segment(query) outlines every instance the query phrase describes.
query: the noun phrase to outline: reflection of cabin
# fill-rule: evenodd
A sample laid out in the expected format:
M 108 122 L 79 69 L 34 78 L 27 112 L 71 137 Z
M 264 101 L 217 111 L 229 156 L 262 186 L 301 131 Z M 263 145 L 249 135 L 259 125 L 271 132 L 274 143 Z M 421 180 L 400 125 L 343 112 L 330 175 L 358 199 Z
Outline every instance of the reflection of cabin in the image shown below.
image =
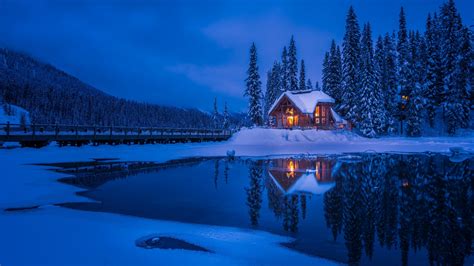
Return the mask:
M 332 178 L 335 161 L 327 158 L 318 158 L 313 160 L 276 159 L 272 161 L 272 165 L 269 169 L 269 176 L 271 177 L 275 184 L 283 194 L 305 193 L 312 194 L 322 194 L 331 188 L 334 184 L 334 179 Z
M 286 91 L 278 98 L 269 110 L 269 115 L 274 121 L 275 128 L 291 128 L 295 127 L 308 128 L 330 129 L 337 128 L 346 128 L 347 122 L 343 119 L 333 110 L 334 100 L 333 98 L 321 91 Z

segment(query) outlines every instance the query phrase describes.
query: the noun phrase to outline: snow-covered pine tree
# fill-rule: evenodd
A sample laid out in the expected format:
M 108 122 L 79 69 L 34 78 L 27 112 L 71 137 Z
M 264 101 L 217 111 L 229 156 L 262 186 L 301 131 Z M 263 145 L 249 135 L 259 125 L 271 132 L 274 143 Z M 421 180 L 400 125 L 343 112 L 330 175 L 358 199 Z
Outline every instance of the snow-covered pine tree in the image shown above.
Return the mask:
M 212 121 L 213 119 L 213 126 L 214 128 L 218 128 L 220 127 L 219 118 L 219 114 L 217 104 L 217 99 L 215 96 L 214 100 L 213 109 Z
M 341 102 L 342 100 L 342 61 L 340 47 L 336 45 L 336 52 L 334 60 L 333 58 L 335 73 L 335 79 L 337 82 L 337 88 L 334 93 L 335 93 L 333 97 L 335 99 L 336 103 L 337 104 Z
M 318 81 L 315 83 L 315 87 L 314 90 L 319 91 L 321 91 L 321 88 Z
M 341 99 L 341 75 L 342 77 L 341 68 L 341 60 L 339 48 L 336 44 L 334 40 L 332 40 L 331 46 L 329 54 L 328 64 L 327 85 L 327 93 L 330 95 L 336 100 L 336 104 L 340 103 Z
M 447 127 L 448 134 L 455 134 L 456 130 L 464 124 L 463 89 L 460 85 L 462 77 L 457 70 L 458 68 L 460 52 L 461 43 L 460 39 L 463 26 L 453 0 L 449 0 L 448 2 L 442 5 L 440 17 L 441 42 L 442 59 L 444 91 L 446 98 L 443 104 L 445 112 L 444 114 Z
M 330 95 L 331 95 L 332 91 L 328 90 L 328 84 L 329 68 L 329 52 L 326 52 L 324 56 L 322 67 L 322 90 L 326 93 Z
M 306 84 L 306 88 L 304 89 L 311 91 L 313 90 L 313 86 L 311 80 L 312 79 L 308 79 Z
M 297 76 L 298 72 L 298 67 L 297 52 L 294 38 L 292 35 L 290 42 L 290 44 L 288 50 L 288 82 L 289 90 L 295 91 L 298 90 L 298 80 Z
M 380 35 L 377 40 L 374 55 L 374 87 L 375 91 L 374 94 L 377 98 L 377 110 L 376 115 L 378 119 L 374 120 L 380 123 L 375 124 L 375 127 L 377 134 L 385 134 L 387 127 L 387 111 L 386 107 L 384 103 L 385 99 L 384 90 L 388 87 L 387 82 L 387 73 L 385 57 L 385 50 L 383 44 L 383 39 Z
M 426 45 L 426 78 L 423 87 L 423 95 L 425 99 L 425 107 L 427 114 L 428 124 L 433 128 L 435 124 L 436 111 L 443 98 L 443 85 L 441 61 L 439 48 L 440 44 L 440 40 L 439 25 L 436 13 L 435 14 L 433 20 L 430 14 L 428 14 L 426 25 L 425 37 Z
M 395 45 L 395 36 L 394 34 L 391 36 L 387 33 L 384 38 L 384 45 L 383 43 L 386 71 L 386 86 L 388 87 L 383 87 L 384 93 L 384 104 L 387 110 L 387 134 L 394 134 L 397 130 L 396 120 L 395 116 L 398 112 L 397 81 L 397 57 Z
M 281 91 L 280 64 L 278 62 L 274 62 L 274 64 L 271 71 L 268 72 L 267 77 L 267 83 L 264 104 L 264 111 L 265 121 L 267 125 L 272 125 L 272 120 L 268 117 L 268 113 L 270 108 L 281 93 Z
M 226 101 L 224 105 L 223 120 L 223 129 L 228 129 L 230 125 L 229 116 L 228 108 L 227 103 Z
M 302 91 L 306 89 L 306 84 L 305 67 L 304 60 L 301 60 L 300 74 L 299 81 L 299 90 L 303 90 Z
M 351 6 L 346 17 L 345 35 L 344 36 L 343 43 L 342 80 L 343 80 L 342 84 L 341 103 L 337 109 L 350 121 L 353 122 L 358 122 L 358 115 L 355 110 L 357 107 L 359 95 L 356 95 L 360 86 L 360 76 L 359 72 L 360 64 L 360 31 L 359 26 L 355 12 L 352 6 Z
M 425 45 L 423 40 L 418 32 L 414 33 L 410 32 L 409 44 L 410 48 L 410 76 L 409 81 L 410 91 L 409 100 L 407 106 L 407 135 L 413 137 L 421 136 L 422 132 L 422 120 L 424 111 L 423 108 L 424 104 L 423 89 L 422 84 L 424 84 L 425 75 L 426 71 L 424 62 L 426 62 L 425 55 Z
M 268 113 L 269 109 L 273 103 L 274 94 L 275 88 L 273 76 L 273 70 L 271 70 L 267 72 L 267 74 L 266 89 L 264 97 L 264 107 L 263 109 L 264 123 L 268 125 L 269 123 L 269 118 Z
M 474 60 L 471 41 L 471 34 L 472 34 L 468 28 L 463 26 L 462 30 L 460 32 L 460 38 L 459 36 L 460 43 L 459 54 L 455 72 L 458 82 L 458 87 L 460 88 L 462 96 L 461 101 L 463 111 L 462 115 L 461 126 L 463 128 L 468 128 L 470 124 L 471 99 L 470 98 L 471 94 L 474 94 L 472 86 L 474 85 L 471 83 L 472 77 L 469 75 L 473 73 L 471 68 L 474 66 Z
M 272 68 L 272 78 L 273 82 L 275 99 L 279 97 L 282 93 L 284 90 L 283 85 L 282 74 L 281 76 L 282 69 L 281 65 L 279 62 L 275 62 Z
M 288 54 L 286 46 L 283 49 L 282 55 L 281 58 L 281 75 L 280 73 L 281 81 L 281 86 L 283 90 L 284 91 L 288 91 L 290 87 L 289 86 L 288 66 Z
M 408 35 L 405 15 L 403 6 L 400 11 L 399 20 L 398 43 L 397 42 L 398 62 L 397 60 L 398 66 L 398 82 L 399 92 L 404 96 L 408 96 L 410 93 L 409 78 L 410 80 L 409 51 Z
M 260 77 L 258 72 L 257 57 L 257 52 L 256 47 L 254 42 L 250 49 L 250 58 L 249 67 L 247 71 L 248 76 L 245 81 L 246 81 L 246 88 L 244 96 L 247 96 L 249 99 L 248 116 L 254 126 L 261 126 L 263 123 L 261 101 L 262 97 L 261 84 Z
M 376 93 L 373 63 L 373 48 L 371 34 L 370 24 L 368 23 L 364 25 L 360 48 L 361 56 L 361 72 L 362 72 L 360 93 L 359 94 L 360 97 L 359 104 L 355 106 L 354 111 L 360 115 L 360 121 L 357 125 L 364 136 L 372 138 L 376 136 L 376 125 L 381 122 L 377 120 L 377 97 Z

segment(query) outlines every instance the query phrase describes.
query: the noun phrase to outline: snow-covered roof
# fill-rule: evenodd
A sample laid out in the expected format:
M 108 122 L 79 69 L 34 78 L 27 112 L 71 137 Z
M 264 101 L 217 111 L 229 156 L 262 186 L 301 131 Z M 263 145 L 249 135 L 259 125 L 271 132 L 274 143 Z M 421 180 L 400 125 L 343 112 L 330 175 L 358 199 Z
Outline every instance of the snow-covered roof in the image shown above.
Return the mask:
M 270 171 L 269 174 L 273 181 L 276 185 L 279 190 L 284 194 L 305 193 L 316 195 L 320 195 L 323 194 L 334 186 L 336 182 L 318 182 L 315 177 L 314 173 L 306 173 L 302 175 L 287 189 L 283 188 L 281 185 L 272 174 Z
M 315 174 L 306 174 L 302 176 L 289 188 L 287 192 L 288 194 L 301 193 L 307 193 L 315 195 L 319 195 L 323 194 L 334 186 L 335 184 L 334 182 L 326 183 L 321 183 L 317 181 L 314 175 Z
M 332 97 L 321 91 L 317 91 L 313 90 L 314 91 L 287 91 L 281 94 L 279 98 L 273 104 L 269 111 L 270 113 L 274 109 L 283 97 L 287 96 L 290 100 L 302 113 L 311 114 L 313 113 L 318 103 L 333 103 L 336 101 Z
M 331 109 L 330 107 L 332 115 L 336 123 L 348 124 L 346 123 L 348 122 L 344 119 L 338 114 L 336 114 L 338 113 L 334 111 L 332 107 Z

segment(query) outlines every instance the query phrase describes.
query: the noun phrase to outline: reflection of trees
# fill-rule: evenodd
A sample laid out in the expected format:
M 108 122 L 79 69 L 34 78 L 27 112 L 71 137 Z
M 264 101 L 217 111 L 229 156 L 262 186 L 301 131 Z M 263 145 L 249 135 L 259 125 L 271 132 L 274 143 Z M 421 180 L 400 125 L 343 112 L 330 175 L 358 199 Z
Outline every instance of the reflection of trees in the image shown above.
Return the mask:
M 462 265 L 466 256 L 471 254 L 473 231 L 474 185 L 472 169 L 472 162 L 452 163 L 446 157 L 422 155 L 366 155 L 360 163 L 343 163 L 336 179 L 336 185 L 324 195 L 324 208 L 326 221 L 335 238 L 338 234 L 343 233 L 348 253 L 349 264 L 359 264 L 363 247 L 367 256 L 372 256 L 375 234 L 380 245 L 389 248 L 397 245 L 401 252 L 401 264 L 407 265 L 409 250 L 417 250 L 424 247 L 428 250 L 428 258 L 431 264 L 452 265 Z
M 297 232 L 298 228 L 299 218 L 299 203 L 298 205 L 299 200 L 298 195 L 286 195 L 284 198 L 284 208 L 283 227 L 285 231 L 296 232 Z
M 250 220 L 252 225 L 258 225 L 259 213 L 261 208 L 263 187 L 262 180 L 262 175 L 263 171 L 261 162 L 251 162 L 249 167 L 249 171 L 250 185 L 245 189 L 247 194 L 247 205 L 249 208 L 249 212 Z
M 229 169 L 229 164 L 228 160 L 225 160 L 224 173 L 225 184 L 228 184 L 228 176 L 230 168 Z
M 219 167 L 219 160 L 217 159 L 215 160 L 214 169 L 214 183 L 216 190 L 218 186 Z
M 335 241 L 337 239 L 337 235 L 341 233 L 342 227 L 342 217 L 343 213 L 342 206 L 343 208 L 342 197 L 343 193 L 342 192 L 342 188 L 341 175 L 337 175 L 335 178 L 336 182 L 335 186 L 329 191 L 324 194 L 324 212 L 327 225 L 331 230 Z

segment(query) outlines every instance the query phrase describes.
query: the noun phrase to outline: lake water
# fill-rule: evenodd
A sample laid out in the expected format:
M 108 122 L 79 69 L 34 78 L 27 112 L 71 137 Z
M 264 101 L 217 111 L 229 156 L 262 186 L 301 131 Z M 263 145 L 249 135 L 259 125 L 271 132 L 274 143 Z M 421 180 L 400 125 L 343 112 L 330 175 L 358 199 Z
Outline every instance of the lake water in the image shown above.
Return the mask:
M 87 189 L 81 195 L 96 200 L 101 203 L 72 203 L 65 206 L 78 209 L 125 214 L 157 219 L 258 229 L 293 237 L 296 241 L 284 245 L 301 252 L 350 264 L 371 265 L 426 265 L 430 263 L 446 265 L 473 265 L 474 209 L 474 159 L 431 154 L 352 154 L 348 155 L 296 158 L 229 161 L 225 158 L 199 159 L 172 164 L 165 167 L 148 167 L 146 171 L 131 170 L 131 165 L 113 173 L 90 171 L 62 181 Z

